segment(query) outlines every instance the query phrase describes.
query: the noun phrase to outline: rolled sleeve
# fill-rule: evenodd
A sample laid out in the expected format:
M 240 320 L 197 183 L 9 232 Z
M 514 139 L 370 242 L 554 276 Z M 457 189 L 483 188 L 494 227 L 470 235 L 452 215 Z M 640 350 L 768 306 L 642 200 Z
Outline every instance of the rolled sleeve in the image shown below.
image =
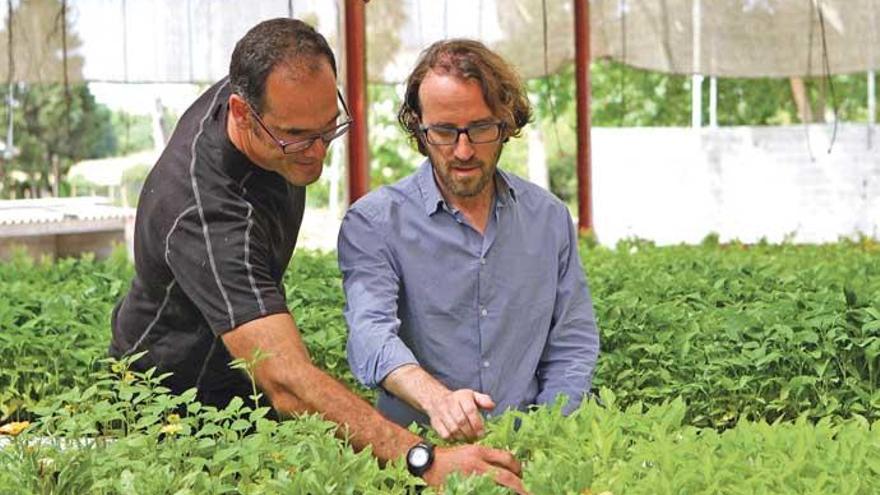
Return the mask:
M 567 239 L 560 252 L 559 277 L 551 327 L 538 369 L 539 391 L 536 402 L 540 404 L 553 403 L 559 394 L 568 395 L 568 401 L 563 411 L 566 415 L 576 409 L 589 392 L 599 351 L 599 337 L 587 281 L 579 256 L 576 230 L 567 210 L 564 214 L 567 225 Z
M 399 287 L 399 277 L 393 266 L 392 259 L 381 227 L 364 211 L 355 206 L 346 215 L 341 224 L 338 242 L 338 260 L 346 296 L 345 316 L 349 331 L 347 346 L 347 354 L 350 367 L 357 380 L 369 388 L 378 387 L 387 375 L 400 366 L 418 363 L 411 350 L 399 337 L 400 321 L 397 316 Z

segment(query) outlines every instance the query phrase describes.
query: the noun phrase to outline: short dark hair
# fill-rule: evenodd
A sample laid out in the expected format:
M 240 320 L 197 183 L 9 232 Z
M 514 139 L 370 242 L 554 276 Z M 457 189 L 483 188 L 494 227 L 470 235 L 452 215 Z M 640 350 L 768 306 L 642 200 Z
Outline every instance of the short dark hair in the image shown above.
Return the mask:
M 266 80 L 273 69 L 281 62 L 293 62 L 295 67 L 301 66 L 311 71 L 318 70 L 322 58 L 329 62 L 335 77 L 336 73 L 335 57 L 325 38 L 312 27 L 301 20 L 286 18 L 276 18 L 259 23 L 248 31 L 236 44 L 231 57 L 229 75 L 232 91 L 240 95 L 260 113 L 263 109 Z
M 522 128 L 531 120 L 531 106 L 522 82 L 513 67 L 500 56 L 489 49 L 479 41 L 466 39 L 453 39 L 435 42 L 421 53 L 415 67 L 408 78 L 402 105 L 398 113 L 398 121 L 411 138 L 417 145 L 420 152 L 427 157 L 427 149 L 421 137 L 421 107 L 419 97 L 420 86 L 429 70 L 451 75 L 466 80 L 474 80 L 480 84 L 483 97 L 490 109 L 504 124 L 504 143 L 511 137 L 519 137 Z

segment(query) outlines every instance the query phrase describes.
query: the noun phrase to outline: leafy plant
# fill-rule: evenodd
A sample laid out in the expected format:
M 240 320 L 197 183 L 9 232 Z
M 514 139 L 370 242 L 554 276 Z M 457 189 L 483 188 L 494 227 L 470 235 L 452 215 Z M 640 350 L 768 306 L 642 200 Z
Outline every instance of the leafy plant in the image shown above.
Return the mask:
M 875 261 L 880 245 L 869 237 L 818 246 L 723 243 L 711 236 L 700 246 L 657 247 L 649 242 L 629 239 L 610 250 L 585 241 L 582 250 L 603 344 L 594 380 L 602 402 L 590 401 L 563 419 L 560 405 L 506 414 L 490 421 L 484 444 L 509 449 L 524 463 L 526 486 L 534 493 L 875 493 L 880 485 L 880 376 L 880 266 Z M 30 260 L 20 255 L 0 267 L 0 423 L 18 435 L 0 440 L 0 485 L 5 493 L 409 493 L 422 482 L 409 476 L 399 461 L 382 469 L 368 452 L 357 452 L 333 434 L 337 427 L 313 415 L 279 423 L 266 419 L 268 408 L 240 399 L 221 410 L 196 403 L 194 391 L 170 396 L 157 372 L 133 373 L 125 361 L 105 360 L 110 310 L 126 289 L 132 270 L 121 251 L 111 260 Z M 315 363 L 372 400 L 353 378 L 345 360 L 344 296 L 334 253 L 298 252 L 284 280 L 288 301 Z M 488 477 L 450 477 L 443 493 L 502 493 Z M 235 364 L 251 374 L 256 359 Z

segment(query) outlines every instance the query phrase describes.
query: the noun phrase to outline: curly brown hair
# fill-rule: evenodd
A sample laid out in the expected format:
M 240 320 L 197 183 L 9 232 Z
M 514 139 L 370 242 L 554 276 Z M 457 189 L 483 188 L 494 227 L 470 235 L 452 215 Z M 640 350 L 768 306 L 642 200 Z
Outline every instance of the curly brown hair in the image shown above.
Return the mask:
M 424 156 L 428 155 L 420 128 L 421 122 L 421 107 L 419 99 L 419 92 L 421 84 L 428 72 L 432 70 L 438 73 L 452 75 L 459 78 L 478 82 L 487 105 L 504 124 L 503 143 L 511 137 L 518 137 L 521 133 L 521 129 L 531 120 L 532 112 L 522 81 L 510 64 L 479 41 L 466 39 L 452 39 L 435 42 L 421 53 L 414 69 L 407 79 L 407 85 L 402 105 L 398 113 L 398 121 Z

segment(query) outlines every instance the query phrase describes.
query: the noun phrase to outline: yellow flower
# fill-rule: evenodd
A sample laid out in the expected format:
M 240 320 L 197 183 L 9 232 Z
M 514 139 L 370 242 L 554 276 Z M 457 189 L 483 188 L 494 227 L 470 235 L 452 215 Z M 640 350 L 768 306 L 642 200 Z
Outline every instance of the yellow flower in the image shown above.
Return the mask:
M 168 415 L 167 420 L 169 424 L 175 424 L 180 422 L 180 417 L 177 413 L 173 413 Z
M 134 381 L 135 377 L 133 373 L 128 371 L 126 371 L 122 378 L 123 383 L 129 383 L 133 381 Z
M 19 434 L 31 424 L 27 420 L 22 422 L 13 422 L 0 426 L 0 434 L 7 435 L 16 436 Z
M 179 433 L 182 429 L 182 425 L 176 423 L 174 424 L 167 424 L 163 426 L 160 430 L 160 432 L 165 434 L 172 435 Z

